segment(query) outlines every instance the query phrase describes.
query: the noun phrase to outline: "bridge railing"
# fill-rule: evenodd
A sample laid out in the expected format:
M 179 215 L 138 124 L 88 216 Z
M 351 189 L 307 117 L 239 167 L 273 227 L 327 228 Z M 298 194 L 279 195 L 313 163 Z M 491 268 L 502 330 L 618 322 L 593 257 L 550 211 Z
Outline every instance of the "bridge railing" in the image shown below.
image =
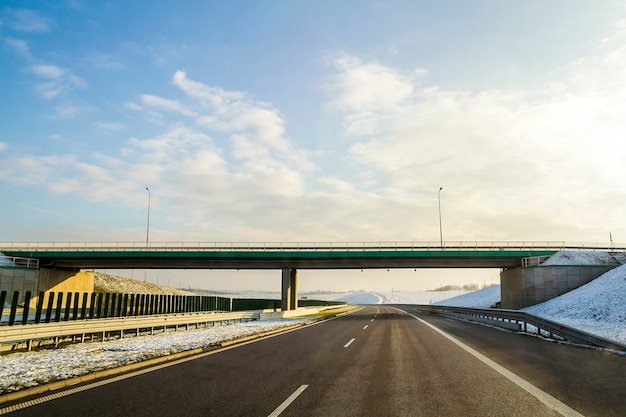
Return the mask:
M 258 251 L 262 252 L 275 251 L 387 251 L 392 250 L 401 251 L 482 250 L 496 251 L 501 250 L 590 250 L 613 251 L 626 251 L 626 244 L 617 244 L 551 241 L 445 241 L 442 246 L 441 242 L 390 241 L 386 242 L 348 242 L 148 242 L 0 242 L 0 251 L 35 251 L 39 252 L 52 251 L 240 251 L 245 252 Z
M 6 256 L 8 257 L 0 257 L 0 267 L 17 268 L 22 268 L 35 269 L 39 268 L 39 259 L 20 257 Z

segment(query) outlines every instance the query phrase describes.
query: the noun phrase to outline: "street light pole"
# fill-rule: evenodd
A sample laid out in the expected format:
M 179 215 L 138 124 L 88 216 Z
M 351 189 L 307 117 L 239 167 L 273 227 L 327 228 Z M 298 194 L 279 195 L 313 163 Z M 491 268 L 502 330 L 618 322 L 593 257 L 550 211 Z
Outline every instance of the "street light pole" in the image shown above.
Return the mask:
M 148 247 L 149 239 L 150 216 L 150 209 L 151 195 L 150 190 L 148 187 L 144 188 L 148 191 L 148 201 L 147 218 L 147 222 L 146 241 L 146 247 Z
M 439 191 L 438 191 L 439 211 L 439 216 L 440 236 L 440 243 L 442 249 L 443 247 L 442 226 L 441 213 L 441 201 L 440 194 L 443 187 L 440 187 Z

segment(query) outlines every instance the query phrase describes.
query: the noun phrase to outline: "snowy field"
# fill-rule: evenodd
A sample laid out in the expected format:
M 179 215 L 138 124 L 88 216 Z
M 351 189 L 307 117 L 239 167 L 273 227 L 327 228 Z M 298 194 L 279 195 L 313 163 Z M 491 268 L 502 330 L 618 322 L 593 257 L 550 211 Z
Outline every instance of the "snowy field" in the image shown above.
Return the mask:
M 0 393 L 13 391 L 53 381 L 60 380 L 133 363 L 156 357 L 207 346 L 218 342 L 291 325 L 305 319 L 287 319 L 283 320 L 242 323 L 205 329 L 176 332 L 101 342 L 92 342 L 67 346 L 59 349 L 7 354 L 1 357 L 0 378 Z M 523 310 L 531 313 L 626 345 L 626 264 L 610 271 L 586 285 L 547 302 Z M 459 291 L 437 292 L 425 292 L 335 293 L 311 294 L 310 298 L 329 300 L 341 300 L 356 304 L 433 304 L 485 308 L 493 305 L 500 300 L 500 286 L 495 286 L 469 293 Z M 558 253 L 550 262 L 556 265 L 606 263 L 606 253 L 573 253 Z

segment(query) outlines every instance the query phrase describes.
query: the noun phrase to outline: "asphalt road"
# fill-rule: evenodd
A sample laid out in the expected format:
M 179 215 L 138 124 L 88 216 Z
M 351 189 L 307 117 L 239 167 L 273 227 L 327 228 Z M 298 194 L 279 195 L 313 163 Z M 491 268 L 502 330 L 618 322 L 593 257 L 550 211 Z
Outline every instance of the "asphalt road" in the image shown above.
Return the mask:
M 419 315 L 407 308 L 412 315 L 387 306 L 371 306 L 353 314 L 251 343 L 231 348 L 78 392 L 13 412 L 10 416 L 204 416 L 469 416 L 554 416 L 577 412 L 587 416 L 626 416 L 626 356 L 546 342 L 538 339 L 432 315 Z M 447 336 L 432 328 L 428 323 L 445 332 Z

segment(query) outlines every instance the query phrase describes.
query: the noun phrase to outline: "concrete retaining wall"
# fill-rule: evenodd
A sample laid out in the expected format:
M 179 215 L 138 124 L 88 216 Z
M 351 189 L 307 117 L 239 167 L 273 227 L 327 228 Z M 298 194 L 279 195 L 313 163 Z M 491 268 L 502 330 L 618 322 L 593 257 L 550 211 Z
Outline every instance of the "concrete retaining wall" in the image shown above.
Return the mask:
M 501 272 L 501 300 L 502 308 L 517 309 L 530 306 L 544 302 L 584 285 L 615 267 L 615 264 L 605 266 L 541 266 L 522 268 L 506 269 Z
M 10 267 L 2 267 L 0 270 L 0 291 L 7 291 L 9 298 L 14 291 L 20 291 L 20 303 L 24 301 L 25 292 L 30 291 L 34 294 L 38 291 L 39 277 L 39 269 L 14 268 Z
M 19 291 L 20 295 L 19 303 L 23 302 L 26 292 L 30 291 L 32 295 L 30 306 L 36 306 L 38 292 L 43 291 L 47 294 L 52 291 L 56 293 L 61 292 L 92 292 L 94 288 L 94 275 L 93 271 L 86 271 L 82 270 L 78 271 L 58 270 L 44 268 L 38 269 L 4 267 L 0 269 L 0 291 L 7 291 L 9 298 L 14 291 Z

